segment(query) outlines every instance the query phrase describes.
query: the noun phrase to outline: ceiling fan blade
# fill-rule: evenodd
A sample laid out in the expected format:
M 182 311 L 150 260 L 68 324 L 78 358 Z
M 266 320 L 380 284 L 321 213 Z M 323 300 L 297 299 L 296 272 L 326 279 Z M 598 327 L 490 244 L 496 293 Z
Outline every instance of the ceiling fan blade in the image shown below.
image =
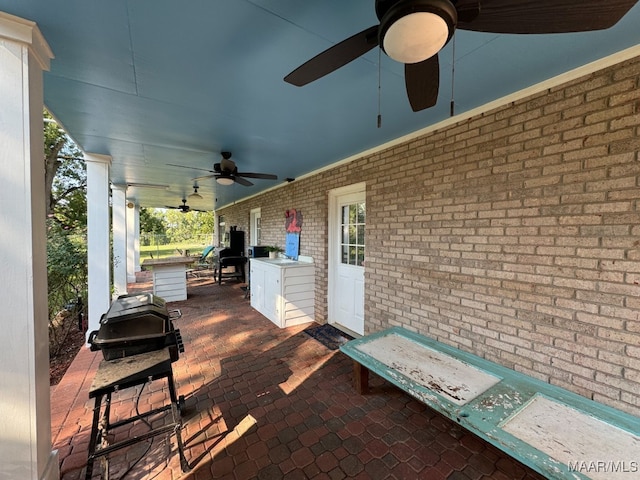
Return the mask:
M 277 176 L 272 174 L 257 173 L 243 172 L 239 172 L 234 174 L 237 176 L 240 176 L 248 178 L 264 179 L 273 180 L 277 180 Z
M 599 30 L 608 28 L 616 24 L 639 0 L 482 0 L 480 4 L 481 8 L 476 18 L 468 22 L 459 21 L 457 28 L 467 30 L 497 33 L 520 34 L 540 34 L 578 32 Z M 470 4 L 469 0 L 460 0 L 460 6 Z
M 366 53 L 373 48 L 378 45 L 378 25 L 368 28 L 338 43 L 316 56 L 299 67 L 286 76 L 284 80 L 289 83 L 296 86 L 302 86 L 314 81 L 336 70 Z
M 213 178 L 219 176 L 218 174 L 215 174 L 211 175 L 207 175 L 199 177 L 198 177 L 191 179 L 191 181 L 195 181 L 202 180 L 210 178 Z
M 254 185 L 253 183 L 239 176 L 234 176 L 234 181 L 244 186 L 250 186 Z
M 457 13 L 458 23 L 467 23 L 473 21 L 479 15 L 481 6 L 480 1 L 482 0 L 459 0 L 456 2 L 454 2 Z
M 188 165 L 169 164 L 165 164 L 168 166 L 173 166 L 183 168 L 187 168 L 193 170 L 199 170 L 208 172 L 215 173 L 213 170 L 195 167 L 187 166 Z
M 437 102 L 439 86 L 439 62 L 437 54 L 424 61 L 413 64 L 405 64 L 405 81 L 408 98 L 413 111 L 416 112 L 434 106 Z

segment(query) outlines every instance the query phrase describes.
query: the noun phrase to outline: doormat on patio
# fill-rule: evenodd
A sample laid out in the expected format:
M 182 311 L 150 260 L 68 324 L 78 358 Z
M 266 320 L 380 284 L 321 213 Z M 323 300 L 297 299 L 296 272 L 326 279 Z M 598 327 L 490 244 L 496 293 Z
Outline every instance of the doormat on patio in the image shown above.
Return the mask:
M 339 346 L 354 338 L 349 335 L 328 324 L 316 326 L 306 328 L 303 332 L 316 340 L 331 350 L 338 350 Z

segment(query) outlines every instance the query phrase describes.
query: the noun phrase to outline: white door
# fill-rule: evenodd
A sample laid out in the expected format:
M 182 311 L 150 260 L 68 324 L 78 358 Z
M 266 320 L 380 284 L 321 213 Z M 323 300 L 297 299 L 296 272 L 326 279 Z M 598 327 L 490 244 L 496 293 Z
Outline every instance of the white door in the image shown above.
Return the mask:
M 364 334 L 364 274 L 366 209 L 365 198 L 365 183 L 329 191 L 329 296 L 328 300 L 329 322 L 342 326 L 358 334 Z

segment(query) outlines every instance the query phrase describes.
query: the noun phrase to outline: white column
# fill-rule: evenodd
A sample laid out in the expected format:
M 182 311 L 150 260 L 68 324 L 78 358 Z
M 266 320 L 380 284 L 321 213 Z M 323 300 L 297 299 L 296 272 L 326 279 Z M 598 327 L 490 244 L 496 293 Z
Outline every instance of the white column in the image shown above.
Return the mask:
M 127 243 L 126 247 L 127 257 L 127 283 L 135 283 L 136 279 L 135 274 L 135 257 L 136 249 L 135 251 L 136 231 L 136 213 L 137 207 L 131 202 L 127 202 L 126 215 L 126 237 Z
M 88 238 L 87 242 L 88 262 L 88 334 L 94 330 L 98 330 L 100 317 L 108 310 L 110 303 L 110 253 L 109 188 L 109 173 L 111 158 L 104 155 L 84 153 L 87 170 L 87 222 Z
M 113 252 L 113 269 L 114 297 L 127 293 L 127 250 L 126 191 L 126 186 L 114 186 L 112 188 L 112 230 Z
M 57 452 L 51 452 L 51 426 L 48 345 L 45 206 L 44 189 L 43 120 L 43 70 L 48 70 L 52 53 L 35 23 L 0 12 L 0 176 L 2 183 L 0 190 L 0 283 L 0 304 L 4 313 L 0 317 L 0 330 L 5 341 L 0 354 L 0 478 L 41 479 L 59 479 Z
M 135 204 L 134 213 L 134 231 L 135 235 L 134 242 L 134 272 L 138 272 L 141 271 L 140 258 L 140 206 Z

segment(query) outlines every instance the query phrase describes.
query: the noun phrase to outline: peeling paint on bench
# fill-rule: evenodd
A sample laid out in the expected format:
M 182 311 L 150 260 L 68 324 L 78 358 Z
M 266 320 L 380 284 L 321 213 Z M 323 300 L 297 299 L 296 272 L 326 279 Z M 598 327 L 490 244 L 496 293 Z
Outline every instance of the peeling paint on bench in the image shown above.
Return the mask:
M 585 414 L 573 408 L 541 395 L 537 395 L 500 425 L 502 429 L 541 451 L 567 465 L 580 459 L 592 459 L 598 462 L 608 458 L 612 463 L 610 468 L 593 469 L 589 476 L 595 480 L 630 479 L 629 474 L 636 473 L 636 478 L 640 478 L 640 437 Z M 634 470 L 632 463 L 635 459 L 636 465 Z M 615 472 L 613 466 L 618 466 Z
M 416 383 L 444 396 L 457 405 L 463 405 L 500 381 L 501 379 L 485 372 L 467 363 L 438 351 L 429 348 L 402 335 L 390 334 L 355 347 L 408 379 L 411 382 Z
M 354 360 L 354 372 L 363 378 L 356 378 L 356 383 L 365 392 L 369 369 L 416 398 L 550 479 L 621 479 L 640 478 L 640 419 L 589 399 L 399 327 L 393 328 L 351 341 L 341 346 L 341 351 Z M 597 448 L 606 442 L 620 447 L 614 450 Z M 545 421 L 536 421 L 542 412 L 548 414 Z M 617 458 L 602 458 L 602 454 L 610 456 L 616 451 Z M 594 438 L 593 442 L 585 442 L 585 435 Z M 557 418 L 548 418 L 555 413 Z

